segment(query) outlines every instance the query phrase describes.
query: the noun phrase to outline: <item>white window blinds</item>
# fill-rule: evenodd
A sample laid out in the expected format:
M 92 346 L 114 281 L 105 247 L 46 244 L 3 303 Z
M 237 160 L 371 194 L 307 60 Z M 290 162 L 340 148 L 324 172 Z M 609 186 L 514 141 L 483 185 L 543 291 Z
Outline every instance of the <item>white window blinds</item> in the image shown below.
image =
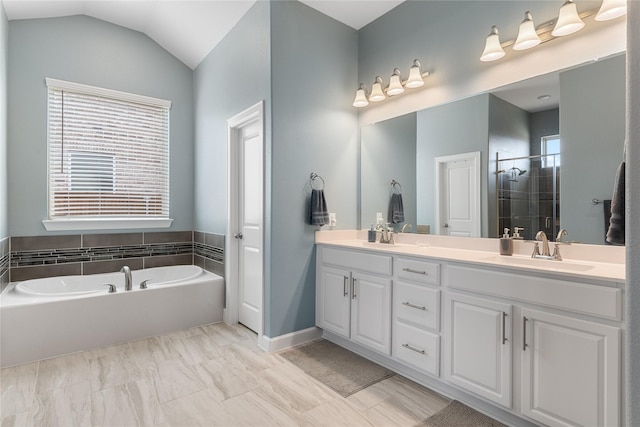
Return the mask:
M 116 218 L 169 218 L 169 101 L 141 96 L 51 79 L 47 79 L 48 93 L 48 135 L 49 219 Z

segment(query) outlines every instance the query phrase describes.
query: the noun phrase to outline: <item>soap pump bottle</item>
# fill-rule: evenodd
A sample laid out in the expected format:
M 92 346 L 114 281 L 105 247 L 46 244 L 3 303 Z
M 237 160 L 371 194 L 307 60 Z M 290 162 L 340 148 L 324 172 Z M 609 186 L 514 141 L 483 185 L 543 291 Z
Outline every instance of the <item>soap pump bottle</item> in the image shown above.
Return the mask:
M 370 230 L 368 230 L 368 242 L 375 242 L 376 240 L 376 232 L 372 223 L 371 226 Z
M 508 228 L 504 228 L 504 233 L 502 237 L 501 239 L 500 237 L 500 255 L 511 256 L 513 253 L 513 240 L 509 237 L 509 233 L 510 229 Z

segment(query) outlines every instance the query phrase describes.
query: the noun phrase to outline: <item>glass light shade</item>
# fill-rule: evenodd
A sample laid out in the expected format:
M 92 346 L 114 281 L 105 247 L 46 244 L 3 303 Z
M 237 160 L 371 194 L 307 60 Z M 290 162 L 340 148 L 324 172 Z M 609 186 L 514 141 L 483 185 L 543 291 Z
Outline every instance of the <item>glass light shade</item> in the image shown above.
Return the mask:
M 626 0 L 604 0 L 595 18 L 596 21 L 604 21 L 614 19 L 621 16 L 625 15 L 627 12 L 627 4 Z
M 409 76 L 407 81 L 404 87 L 411 88 L 416 88 L 420 87 L 424 85 L 424 83 L 421 71 L 420 66 L 414 64 L 410 69 Z
M 542 42 L 536 31 L 534 25 L 530 11 L 525 13 L 525 18 L 520 25 L 518 35 L 515 43 L 513 47 L 514 50 L 523 50 L 535 47 Z
M 398 95 L 404 92 L 405 90 L 401 82 L 401 77 L 399 73 L 394 72 L 390 79 L 390 83 L 388 88 L 387 90 L 387 94 L 391 96 Z
M 359 88 L 356 92 L 356 95 L 353 104 L 354 107 L 360 108 L 368 106 L 369 103 L 366 97 L 365 91 L 363 88 Z
M 500 43 L 499 37 L 499 33 L 497 27 L 493 26 L 489 35 L 486 40 L 485 48 L 480 58 L 481 61 L 485 62 L 494 61 L 499 59 L 503 57 L 505 53 Z
M 385 99 L 385 95 L 382 90 L 382 85 L 380 81 L 376 80 L 377 81 L 373 83 L 371 93 L 369 97 L 369 101 L 373 102 L 377 102 L 381 101 Z
M 573 1 L 569 0 L 561 7 L 558 19 L 554 28 L 551 33 L 554 37 L 565 36 L 577 32 L 585 26 L 585 24 L 579 16 L 578 14 L 576 5 Z

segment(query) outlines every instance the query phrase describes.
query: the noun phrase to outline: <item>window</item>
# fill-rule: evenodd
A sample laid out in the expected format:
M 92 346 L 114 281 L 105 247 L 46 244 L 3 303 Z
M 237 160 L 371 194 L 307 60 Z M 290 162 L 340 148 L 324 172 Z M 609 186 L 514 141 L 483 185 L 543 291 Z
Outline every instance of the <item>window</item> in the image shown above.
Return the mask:
M 169 101 L 141 96 L 51 79 L 47 79 L 48 93 L 48 206 L 49 220 L 44 222 L 48 229 L 60 229 L 52 223 L 75 221 L 84 222 L 82 226 L 63 229 L 95 228 L 131 228 L 123 224 L 127 221 L 156 219 L 169 220 Z M 86 227 L 87 222 L 96 221 L 102 225 Z M 113 227 L 105 226 L 105 220 L 118 224 Z M 148 226 L 159 227 L 164 226 L 156 223 Z
M 546 136 L 541 138 L 542 167 L 546 168 L 549 167 L 555 167 L 560 166 L 560 135 L 553 135 L 551 136 Z

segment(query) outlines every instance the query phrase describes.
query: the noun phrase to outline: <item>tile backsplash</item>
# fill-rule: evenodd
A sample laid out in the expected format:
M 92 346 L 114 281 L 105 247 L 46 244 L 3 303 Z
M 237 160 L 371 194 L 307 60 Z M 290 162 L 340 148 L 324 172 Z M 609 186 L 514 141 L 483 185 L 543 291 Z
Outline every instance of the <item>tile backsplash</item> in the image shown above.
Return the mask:
M 46 236 L 12 237 L 1 241 L 0 276 L 6 283 L 37 278 L 66 275 L 92 274 L 119 271 L 122 266 L 127 265 L 133 269 L 138 269 L 174 265 L 198 265 L 207 270 L 224 276 L 224 235 L 187 231 L 172 232 L 101 234 Z

